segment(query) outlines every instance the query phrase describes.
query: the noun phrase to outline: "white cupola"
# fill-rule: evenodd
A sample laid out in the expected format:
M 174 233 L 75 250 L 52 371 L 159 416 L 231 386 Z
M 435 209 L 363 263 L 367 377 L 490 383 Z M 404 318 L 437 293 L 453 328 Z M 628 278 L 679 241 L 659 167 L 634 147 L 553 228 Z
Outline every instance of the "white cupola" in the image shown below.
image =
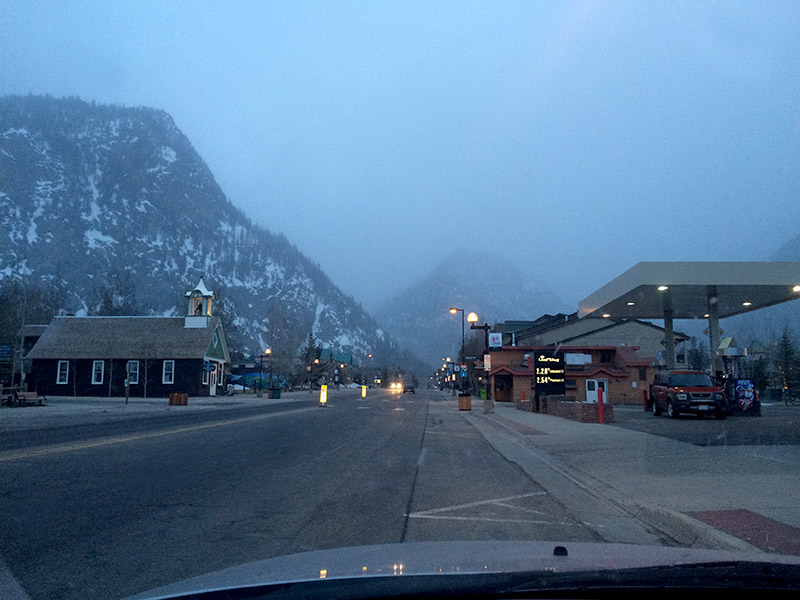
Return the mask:
M 202 277 L 194 289 L 186 293 L 187 301 L 187 311 L 185 317 L 185 328 L 198 328 L 207 327 L 210 318 L 212 314 L 212 302 L 215 298 L 213 291 L 209 290 L 206 286 Z

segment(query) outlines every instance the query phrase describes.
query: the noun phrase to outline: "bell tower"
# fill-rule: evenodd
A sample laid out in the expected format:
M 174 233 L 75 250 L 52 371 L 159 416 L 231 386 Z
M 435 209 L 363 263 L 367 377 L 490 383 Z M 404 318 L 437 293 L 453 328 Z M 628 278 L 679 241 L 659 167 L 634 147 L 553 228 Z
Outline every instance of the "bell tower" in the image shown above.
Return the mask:
M 209 290 L 206 286 L 202 277 L 194 289 L 186 293 L 187 301 L 187 311 L 185 317 L 185 328 L 203 328 L 208 326 L 209 319 L 212 315 L 212 303 L 215 298 L 213 291 Z

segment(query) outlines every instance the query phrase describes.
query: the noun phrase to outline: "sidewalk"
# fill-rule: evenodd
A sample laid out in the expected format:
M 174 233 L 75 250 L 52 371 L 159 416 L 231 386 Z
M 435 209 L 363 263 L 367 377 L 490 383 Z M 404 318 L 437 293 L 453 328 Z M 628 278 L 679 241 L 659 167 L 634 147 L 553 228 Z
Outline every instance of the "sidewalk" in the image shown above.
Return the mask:
M 122 420 L 150 415 L 187 413 L 214 410 L 227 410 L 249 406 L 264 406 L 313 399 L 307 391 L 282 392 L 280 399 L 268 399 L 266 392 L 261 399 L 252 393 L 238 393 L 234 396 L 190 397 L 187 406 L 170 406 L 168 398 L 129 398 L 127 404 L 124 397 L 61 397 L 49 396 L 44 406 L 4 407 L 0 408 L 0 432 L 53 427 L 85 423 L 96 423 Z
M 616 532 L 601 523 L 594 523 L 616 541 L 646 542 L 622 538 L 654 533 L 663 542 L 692 546 L 800 553 L 800 500 L 800 449 L 796 446 L 723 446 L 703 447 L 626 429 L 612 424 L 584 424 L 547 415 L 519 411 L 512 405 L 496 402 L 494 414 L 484 415 L 479 405 L 465 416 L 499 452 L 518 464 L 534 478 L 545 479 L 561 502 L 596 519 L 598 509 L 613 521 L 623 516 L 645 525 L 648 532 L 636 531 L 635 523 L 618 521 Z

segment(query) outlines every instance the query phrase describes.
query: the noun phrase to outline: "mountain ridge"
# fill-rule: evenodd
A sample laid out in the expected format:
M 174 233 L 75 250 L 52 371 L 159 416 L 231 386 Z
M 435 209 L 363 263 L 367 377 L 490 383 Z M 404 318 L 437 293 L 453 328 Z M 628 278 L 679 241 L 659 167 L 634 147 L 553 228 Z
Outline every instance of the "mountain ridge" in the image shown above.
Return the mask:
M 324 345 L 362 357 L 370 352 L 389 361 L 409 360 L 361 305 L 338 289 L 317 264 L 302 254 L 287 238 L 255 224 L 228 200 L 202 158 L 164 110 L 100 105 L 73 98 L 60 99 L 33 95 L 0 97 L 0 219 L 7 234 L 0 237 L 0 281 L 32 277 L 69 290 L 62 309 L 81 314 L 97 312 L 99 304 L 91 299 L 112 275 L 121 273 L 132 282 L 138 304 L 149 314 L 182 314 L 182 293 L 194 286 L 202 275 L 219 296 L 230 343 L 244 354 L 257 355 L 267 345 L 287 354 L 295 354 L 311 331 Z

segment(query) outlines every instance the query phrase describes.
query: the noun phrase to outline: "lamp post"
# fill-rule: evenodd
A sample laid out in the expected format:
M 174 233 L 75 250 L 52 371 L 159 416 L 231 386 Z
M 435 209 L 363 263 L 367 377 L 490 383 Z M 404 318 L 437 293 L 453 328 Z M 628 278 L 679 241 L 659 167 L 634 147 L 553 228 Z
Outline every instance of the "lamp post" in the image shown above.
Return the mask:
M 263 360 L 265 355 L 268 357 L 271 353 L 271 349 L 267 348 L 264 352 L 260 354 L 259 359 L 260 359 L 259 366 L 259 380 L 257 396 L 260 399 L 263 395 Z
M 315 358 L 312 364 L 307 367 L 307 370 L 309 374 L 309 393 L 311 393 L 313 385 L 312 386 L 313 378 L 313 369 L 315 365 L 319 365 L 319 358 Z
M 452 307 L 448 310 L 452 314 L 456 314 L 460 311 L 462 318 L 461 355 L 462 361 L 465 360 L 465 310 L 460 308 Z M 461 391 L 464 392 L 464 382 L 462 381 L 461 387 Z M 463 380 L 464 378 L 459 375 L 459 378 Z
M 482 325 L 476 325 L 479 319 L 478 315 L 474 312 L 472 312 L 467 315 L 467 320 L 470 324 L 470 328 L 473 330 L 484 330 L 484 347 L 483 354 L 485 355 L 488 351 L 488 335 L 490 327 L 487 322 Z M 486 397 L 484 403 L 484 412 L 493 412 L 493 408 L 491 404 L 489 389 L 489 381 L 484 379 L 484 384 L 483 386 L 486 392 Z
M 490 327 L 487 322 L 480 326 L 476 325 L 477 321 L 479 320 L 478 315 L 474 312 L 472 312 L 467 315 L 467 320 L 470 324 L 470 328 L 473 330 L 484 330 L 484 354 L 488 348 L 488 335 Z

